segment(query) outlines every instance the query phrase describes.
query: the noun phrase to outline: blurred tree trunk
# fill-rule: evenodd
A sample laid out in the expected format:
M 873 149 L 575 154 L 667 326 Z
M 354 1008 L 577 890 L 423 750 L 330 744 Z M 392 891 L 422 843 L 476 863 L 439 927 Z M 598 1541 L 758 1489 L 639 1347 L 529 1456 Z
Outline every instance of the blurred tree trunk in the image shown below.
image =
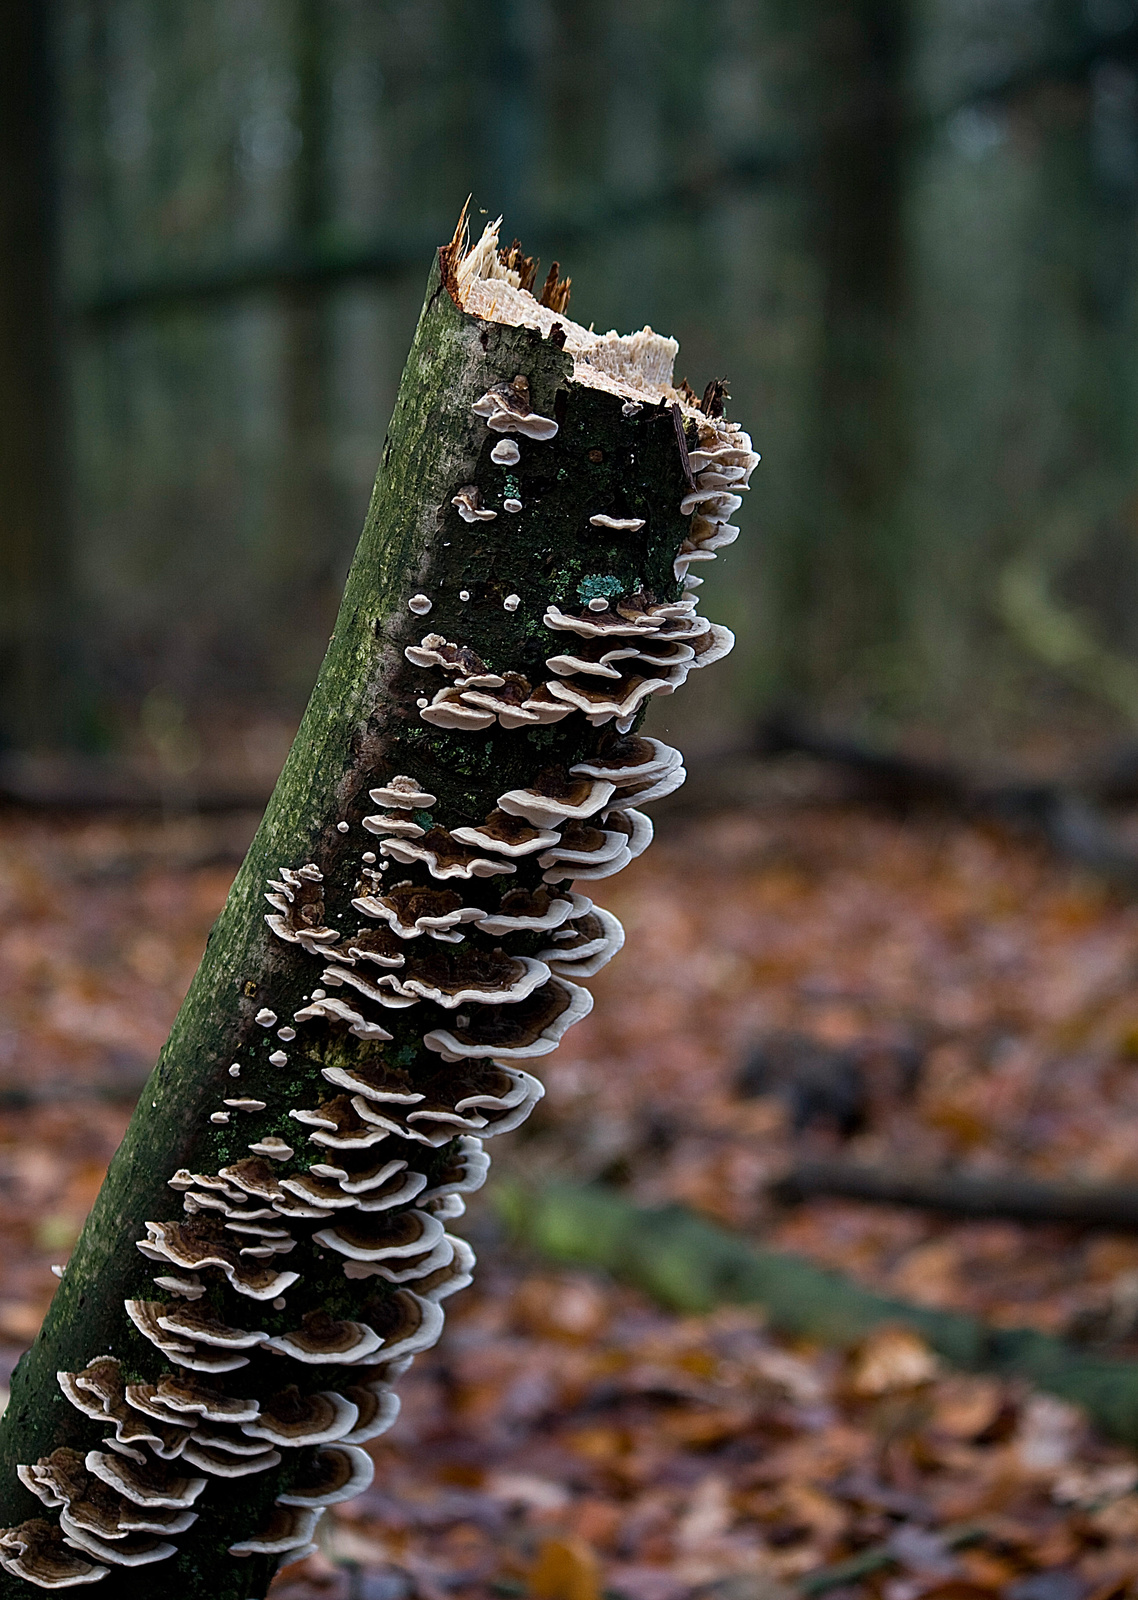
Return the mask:
M 336 507 L 329 423 L 329 383 L 333 358 L 329 340 L 330 297 L 306 284 L 286 288 L 282 295 L 284 345 L 282 409 L 285 424 L 274 523 L 280 534 L 274 565 L 274 585 L 283 601 L 299 588 L 332 610 L 342 574 L 335 569 L 336 542 L 330 536 L 344 521 L 344 508 Z M 296 79 L 296 121 L 301 140 L 292 172 L 292 236 L 300 252 L 318 255 L 328 217 L 326 158 L 328 75 L 327 44 L 328 20 L 322 0 L 296 0 L 291 9 L 291 56 Z
M 899 336 L 904 317 L 905 69 L 909 28 L 907 0 L 852 0 L 821 9 L 814 29 L 816 152 L 812 176 L 816 257 L 823 281 L 822 344 L 816 378 L 816 450 L 818 496 L 799 555 L 796 604 L 802 623 L 791 679 L 799 690 L 833 701 L 839 675 L 853 676 L 858 683 L 881 681 L 876 656 L 898 636 L 899 580 L 893 513 L 905 456 Z
M 0 275 L 0 582 L 0 742 L 28 746 L 49 743 L 60 731 L 65 716 L 58 655 L 66 590 L 66 444 L 56 289 L 55 234 L 56 175 L 53 154 L 50 16 L 46 0 L 12 0 L 0 9 L 0 253 L 5 268 Z

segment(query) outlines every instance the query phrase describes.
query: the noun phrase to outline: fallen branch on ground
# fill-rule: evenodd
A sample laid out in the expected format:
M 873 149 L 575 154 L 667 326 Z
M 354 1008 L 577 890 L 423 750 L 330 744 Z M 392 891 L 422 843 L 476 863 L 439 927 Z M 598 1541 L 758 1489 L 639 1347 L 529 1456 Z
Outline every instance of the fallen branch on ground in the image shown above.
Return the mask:
M 1138 1448 L 1138 1363 L 1090 1354 L 1036 1330 L 992 1328 L 969 1314 L 921 1307 L 877 1294 L 792 1254 L 760 1248 L 678 1206 L 657 1210 L 642 1209 L 605 1189 L 555 1185 L 538 1192 L 511 1189 L 499 1196 L 501 1209 L 518 1240 L 555 1260 L 606 1271 L 678 1311 L 701 1314 L 721 1303 L 761 1305 L 772 1327 L 782 1332 L 841 1346 L 852 1345 L 883 1324 L 904 1323 L 917 1331 L 940 1356 L 960 1367 L 1023 1378 L 1083 1408 L 1101 1429 L 1123 1444 Z
M 1132 798 L 1134 758 L 1128 751 L 1064 782 L 1025 781 L 988 785 L 955 767 L 874 748 L 849 737 L 830 736 L 786 716 L 773 716 L 760 727 L 755 744 L 763 756 L 798 753 L 843 767 L 855 781 L 853 798 L 875 802 L 905 812 L 922 807 L 938 807 L 971 818 L 1004 822 L 1042 837 L 1059 854 L 1126 887 L 1138 888 L 1138 854 L 1113 827 L 1103 808 L 1109 802 Z
M 1050 1183 L 1019 1176 L 984 1177 L 958 1174 L 934 1176 L 907 1173 L 842 1162 L 806 1162 L 797 1165 L 771 1189 L 776 1199 L 795 1202 L 823 1195 L 914 1207 L 959 1216 L 1007 1219 L 1024 1222 L 1063 1223 L 1138 1232 L 1138 1185 L 1085 1185 L 1074 1183 Z

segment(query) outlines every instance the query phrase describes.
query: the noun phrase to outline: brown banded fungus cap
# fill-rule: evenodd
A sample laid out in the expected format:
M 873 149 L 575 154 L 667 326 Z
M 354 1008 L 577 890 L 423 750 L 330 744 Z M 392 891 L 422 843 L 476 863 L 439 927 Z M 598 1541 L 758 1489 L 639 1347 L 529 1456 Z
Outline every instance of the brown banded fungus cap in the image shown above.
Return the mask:
M 694 658 L 691 664 L 691 670 L 714 664 L 725 657 L 734 648 L 735 636 L 730 629 L 722 625 L 712 623 L 708 630 L 693 641 Z
M 300 1199 L 321 1208 L 330 1213 L 338 1208 L 347 1208 L 356 1205 L 356 1197 L 344 1192 L 334 1180 L 321 1177 L 310 1171 L 293 1175 L 282 1180 L 283 1186 Z
M 494 808 L 482 824 L 452 829 L 452 837 L 464 843 L 483 850 L 493 850 L 511 857 L 519 857 L 531 854 L 558 842 L 558 835 L 555 830 L 541 828 L 521 817 L 498 808 Z
M 285 942 L 299 944 L 311 953 L 319 953 L 320 949 L 336 942 L 339 937 L 338 933 L 324 925 L 325 912 L 321 873 L 313 866 L 309 865 L 295 872 L 288 868 L 279 868 L 279 879 L 269 879 L 271 892 L 264 897 L 274 909 L 265 919 L 273 932 Z M 265 1026 L 270 1027 L 277 1018 L 273 1017 Z
M 243 1433 L 255 1440 L 264 1440 L 284 1448 L 298 1448 L 318 1445 L 341 1439 L 353 1433 L 360 1421 L 360 1406 L 352 1397 L 328 1389 L 303 1395 L 296 1385 L 290 1385 L 265 1401 L 257 1418 L 241 1425 Z
M 528 379 L 519 373 L 512 381 L 494 385 L 472 405 L 472 411 L 485 420 L 487 427 L 494 432 L 520 434 L 536 440 L 551 440 L 558 431 L 557 421 L 533 413 L 530 407 L 530 391 Z
M 438 1219 L 417 1208 L 397 1213 L 385 1212 L 369 1214 L 354 1211 L 313 1234 L 315 1242 L 354 1260 L 376 1262 L 422 1255 L 434 1249 L 443 1237 L 445 1231 Z
M 385 1007 L 393 1009 L 403 1009 L 415 1003 L 414 999 L 403 993 L 396 975 L 389 971 L 375 976 L 338 965 L 326 968 L 322 976 L 322 982 L 332 986 L 348 985 L 369 999 Z
M 166 1559 L 176 1554 L 176 1547 L 149 1535 L 122 1534 L 119 1542 L 112 1544 L 86 1531 L 66 1510 L 60 1511 L 60 1525 L 67 1543 L 89 1556 L 124 1566 L 142 1565 Z
M 390 1159 L 373 1151 L 339 1153 L 336 1159 L 314 1163 L 310 1170 L 313 1175 L 334 1180 L 345 1193 L 357 1197 L 376 1193 L 397 1195 L 408 1201 L 422 1192 L 427 1183 L 426 1175 L 409 1169 L 406 1159 Z
M 468 1135 L 460 1137 L 446 1165 L 437 1171 L 435 1182 L 420 1195 L 420 1204 L 456 1193 L 473 1193 L 483 1186 L 491 1160 L 484 1150 L 481 1139 Z
M 571 776 L 561 767 L 547 767 L 537 774 L 531 785 L 509 791 L 498 799 L 499 808 L 541 827 L 558 826 L 565 820 L 579 820 L 590 817 L 603 808 L 613 798 L 615 786 L 606 780 Z
M 531 957 L 506 955 L 501 949 L 489 951 L 471 947 L 459 950 L 435 947 L 426 949 L 410 958 L 407 974 L 400 975 L 399 986 L 401 993 L 430 1001 L 448 1010 L 467 1004 L 503 1005 L 519 1003 L 549 979 L 549 974 L 543 963 Z
M 423 1280 L 438 1283 L 440 1273 L 448 1275 L 454 1261 L 455 1251 L 453 1238 L 444 1232 L 433 1246 L 414 1255 L 374 1261 L 355 1255 L 348 1257 L 343 1263 L 344 1276 L 350 1281 L 378 1277 L 392 1284 L 408 1284 L 413 1286 L 416 1293 L 422 1295 Z M 442 1296 L 434 1295 L 436 1303 Z M 430 1220 L 440 1220 L 432 1216 Z
M 640 639 L 650 635 L 685 638 L 710 626 L 706 620 L 695 615 L 695 600 L 689 599 L 659 604 L 646 596 L 631 595 L 622 598 L 607 612 L 596 612 L 586 608 L 576 613 L 566 612 L 551 602 L 543 616 L 544 625 L 554 631 L 564 631 L 595 639 Z
M 413 939 L 425 934 L 446 942 L 459 942 L 464 935 L 457 930 L 462 923 L 477 921 L 484 915 L 481 908 L 464 906 L 462 896 L 452 889 L 418 886 L 409 882 L 394 885 L 383 894 L 369 894 L 352 899 L 352 906 L 363 914 L 386 922 L 401 939 Z
M 267 1521 L 254 1537 L 234 1543 L 229 1548 L 229 1553 L 237 1557 L 258 1554 L 280 1554 L 303 1549 L 309 1545 L 318 1520 L 322 1513 L 318 1508 L 286 1506 L 278 1503 L 271 1508 Z
M 53 1508 L 68 1504 L 71 1500 L 79 1498 L 85 1492 L 89 1482 L 89 1475 L 85 1467 L 83 1453 L 68 1447 L 60 1447 L 47 1456 L 41 1458 L 31 1465 L 22 1464 L 17 1466 L 17 1476 L 23 1485 L 46 1505 Z
M 432 877 L 441 880 L 453 878 L 466 879 L 513 873 L 517 868 L 510 862 L 493 858 L 457 841 L 444 829 L 435 826 L 422 840 L 385 839 L 380 847 L 384 854 L 405 864 L 424 863 Z
M 624 832 L 591 822 L 571 821 L 566 824 L 554 839 L 553 846 L 539 857 L 539 865 L 546 869 L 563 862 L 594 866 L 610 861 L 627 849 L 627 837 Z M 565 872 L 561 877 L 570 877 L 576 874 Z
M 251 1152 L 269 1159 L 284 1161 L 291 1159 L 295 1152 L 293 1147 L 277 1135 L 269 1135 L 248 1146 Z
M 671 669 L 663 669 L 656 674 L 647 676 L 633 671 L 612 680 L 583 681 L 559 679 L 549 682 L 550 693 L 585 714 L 591 725 L 600 726 L 613 721 L 623 731 L 627 731 L 647 699 L 659 692 L 670 692 L 675 686 L 675 679 L 667 675 Z
M 464 700 L 462 691 L 452 685 L 439 691 L 428 705 L 420 707 L 419 714 L 422 719 L 440 728 L 477 731 L 490 727 L 497 719 L 494 711 L 467 705 Z
M 200 1421 L 190 1436 L 190 1443 L 200 1450 L 214 1450 L 230 1456 L 243 1456 L 251 1462 L 270 1452 L 263 1438 L 249 1438 L 235 1422 L 210 1422 Z
M 370 798 L 379 805 L 411 810 L 430 810 L 437 802 L 437 797 L 426 791 L 412 778 L 406 775 L 396 775 L 386 785 L 369 790 Z
M 625 836 L 630 856 L 633 860 L 641 855 L 651 842 L 654 835 L 654 827 L 650 817 L 637 809 L 620 807 L 612 809 L 605 813 L 603 820 L 606 828 L 619 831 Z
M 405 965 L 406 954 L 398 936 L 389 924 L 378 928 L 362 928 L 348 939 L 345 951 L 338 956 L 339 963 L 350 965 L 357 961 L 369 962 L 384 969 L 396 969 Z
M 479 913 L 478 926 L 484 933 L 499 935 L 523 931 L 547 931 L 562 924 L 573 912 L 572 898 L 552 894 L 546 887 L 539 887 L 535 889 L 514 888 L 502 895 L 497 912 Z
M 547 1054 L 556 1049 L 567 1029 L 591 1011 L 593 1002 L 590 992 L 559 978 L 555 978 L 517 1006 L 472 1008 L 466 1019 L 460 1015 L 449 1028 L 432 1030 L 424 1035 L 424 1044 L 451 1062 L 463 1058 L 483 1058 L 526 1059 Z
M 526 1120 L 534 1104 L 544 1096 L 544 1087 L 539 1080 L 518 1068 L 495 1061 L 494 1066 L 512 1085 L 508 1092 L 496 1094 L 477 1093 L 468 1095 L 458 1101 L 453 1112 L 424 1111 L 416 1114 L 424 1123 L 436 1118 L 440 1125 L 439 1133 L 427 1140 L 437 1146 L 447 1141 L 448 1124 L 450 1133 L 476 1131 L 483 1139 L 509 1132 Z M 587 991 L 578 991 L 588 996 L 588 1003 L 574 1016 L 570 1002 L 568 1026 L 591 1008 L 592 998 Z M 471 1065 L 486 1067 L 488 1063 L 483 1059 L 472 1058 Z M 544 1052 L 532 1049 L 517 1052 L 521 1057 Z M 574 988 L 560 980 L 553 980 L 564 987 Z
M 473 1281 L 473 1269 L 476 1264 L 474 1252 L 464 1239 L 449 1234 L 445 1237 L 452 1248 L 451 1260 L 428 1272 L 423 1273 L 416 1279 L 415 1288 L 418 1294 L 437 1303 L 466 1287 Z M 452 1200 L 461 1204 L 461 1197 L 453 1195 Z
M 497 512 L 490 508 L 483 507 L 479 487 L 475 484 L 469 484 L 461 487 L 451 499 L 451 504 L 457 508 L 459 515 L 464 522 L 471 523 L 493 520 L 497 516 Z
M 358 1419 L 352 1431 L 344 1437 L 344 1442 L 360 1445 L 375 1439 L 388 1431 L 397 1419 L 401 1408 L 400 1396 L 383 1380 L 374 1380 L 368 1383 L 345 1386 L 344 1396 L 357 1407 Z
M 571 878 L 578 881 L 594 881 L 612 876 L 623 869 L 632 860 L 632 854 L 626 843 L 622 843 L 620 849 L 610 856 L 597 860 L 595 864 L 585 862 L 576 864 L 556 863 L 545 871 L 543 875 L 546 882 L 557 884 Z
M 62 1530 L 41 1518 L 32 1518 L 15 1527 L 0 1531 L 0 1565 L 7 1572 L 40 1588 L 57 1589 L 101 1581 L 109 1572 L 108 1566 L 90 1561 L 64 1543 Z
M 411 1140 L 417 1143 L 435 1145 L 446 1142 L 446 1133 L 426 1133 L 409 1125 L 411 1114 L 403 1114 L 401 1109 L 377 1105 L 362 1095 L 355 1095 L 353 1099 L 353 1107 L 363 1121 L 382 1131 L 387 1135 Z
M 79 1472 L 68 1474 L 67 1486 L 59 1485 L 59 1494 L 46 1494 L 48 1474 L 44 1473 L 40 1483 L 23 1481 L 49 1505 L 62 1505 L 69 1515 L 60 1518 L 66 1534 L 73 1527 L 107 1540 L 124 1540 L 132 1533 L 167 1534 L 185 1531 L 196 1522 L 198 1513 L 192 1510 L 157 1507 L 142 1508 L 127 1500 L 100 1480 L 86 1472 L 82 1456 L 75 1452 L 67 1452 L 78 1458 Z M 53 1457 L 39 1461 L 32 1472 L 49 1467 Z M 118 1557 L 108 1554 L 112 1562 Z
M 413 664 L 425 669 L 436 667 L 446 672 L 458 674 L 462 683 L 477 683 L 491 687 L 500 685 L 504 680 L 500 675 L 489 671 L 481 656 L 469 646 L 449 643 L 442 634 L 432 633 L 423 636 L 419 645 L 405 646 L 404 657 Z M 389 791 L 371 790 L 372 799 Z M 429 806 L 416 806 L 412 809 L 430 809 Z M 436 803 L 433 796 L 430 804 Z
M 201 1298 L 206 1292 L 199 1276 L 195 1273 L 187 1275 L 174 1273 L 168 1273 L 155 1276 L 152 1281 L 158 1287 L 166 1290 L 170 1293 L 190 1300 Z
M 220 1448 L 191 1440 L 184 1453 L 185 1459 L 213 1476 L 232 1478 L 248 1477 L 277 1467 L 283 1458 L 276 1449 L 266 1449 L 255 1455 L 237 1454 L 226 1448 Z
M 240 1159 L 219 1170 L 219 1176 L 229 1182 L 237 1189 L 258 1199 L 271 1200 L 280 1193 L 277 1176 L 264 1159 L 254 1156 Z
M 356 1107 L 355 1098 L 343 1094 L 313 1109 L 301 1108 L 290 1111 L 289 1115 L 300 1123 L 315 1127 L 317 1131 L 308 1135 L 310 1142 L 331 1150 L 357 1150 L 378 1144 L 388 1136 L 388 1130 L 363 1122 Z
M 181 1334 L 206 1344 L 233 1349 L 248 1349 L 263 1342 L 267 1336 L 261 1329 L 247 1330 L 228 1326 L 212 1308 L 194 1304 L 171 1304 L 164 1306 L 151 1302 L 159 1327 L 176 1335 Z
M 234 1371 L 249 1364 L 247 1356 L 228 1350 L 211 1349 L 186 1336 L 175 1335 L 162 1328 L 158 1320 L 158 1313 L 165 1303 L 126 1299 L 123 1304 L 128 1316 L 141 1335 L 172 1361 L 191 1370 L 215 1373 Z
M 625 785 L 620 791 L 619 802 L 621 806 L 639 806 L 664 797 L 676 791 L 686 780 L 686 770 L 682 765 L 677 764 L 658 776 L 641 783 Z
M 300 1329 L 268 1339 L 268 1347 L 299 1362 L 312 1365 L 333 1364 L 349 1364 L 364 1360 L 378 1351 L 384 1342 L 380 1334 L 365 1324 L 352 1320 L 336 1320 L 320 1308 L 303 1314 Z
M 244 1263 L 225 1234 L 220 1223 L 211 1218 L 197 1216 L 182 1222 L 146 1223 L 149 1236 L 144 1253 L 194 1271 L 215 1267 L 221 1270 L 230 1284 L 238 1293 L 255 1300 L 270 1300 L 280 1295 L 299 1278 L 297 1272 L 278 1272 Z
M 593 976 L 611 961 L 624 944 L 624 928 L 616 917 L 602 908 L 594 907 L 554 934 L 552 943 L 540 953 L 553 972 L 572 978 Z
M 602 638 L 588 640 L 572 645 L 546 659 L 546 666 L 557 676 L 570 676 L 577 673 L 613 679 L 619 678 L 623 669 L 619 663 L 642 659 L 640 644 L 620 639 L 615 642 Z
M 640 518 L 615 518 L 605 513 L 596 513 L 589 517 L 590 525 L 615 531 L 636 532 L 645 526 L 645 520 Z
M 227 1394 L 202 1380 L 187 1374 L 166 1375 L 156 1385 L 142 1384 L 126 1385 L 127 1402 L 148 1415 L 176 1420 L 201 1417 L 217 1423 L 249 1421 L 258 1414 L 259 1406 L 257 1400 Z
M 516 672 L 506 672 L 499 685 L 491 686 L 456 684 L 455 688 L 465 706 L 476 710 L 489 712 L 496 717 L 502 727 L 508 729 L 541 723 L 539 711 L 528 709 L 532 686 L 528 679 Z
M 328 1081 L 353 1092 L 359 1091 L 377 1102 L 393 1106 L 412 1106 L 423 1102 L 426 1096 L 422 1090 L 412 1089 L 405 1073 L 387 1066 L 382 1060 L 373 1059 L 345 1068 L 338 1067 L 322 1068 L 322 1075 Z
M 439 1305 L 405 1288 L 397 1288 L 372 1304 L 369 1313 L 372 1322 L 383 1338 L 382 1355 L 385 1362 L 395 1364 L 433 1346 L 438 1340 L 444 1324 L 444 1316 Z
M 374 1463 L 366 1451 L 348 1444 L 333 1444 L 317 1450 L 293 1480 L 288 1491 L 278 1496 L 277 1504 L 284 1506 L 325 1507 L 354 1498 L 369 1486 L 374 1476 Z
M 393 812 L 389 813 L 385 812 L 366 816 L 362 820 L 363 829 L 374 835 L 382 837 L 395 835 L 412 838 L 421 837 L 427 830 L 408 816 Z
M 144 1508 L 157 1507 L 187 1508 L 193 1504 L 206 1486 L 206 1478 L 182 1474 L 174 1464 L 158 1462 L 138 1463 L 119 1454 L 91 1450 L 85 1455 L 84 1464 L 87 1470 L 129 1501 Z
M 161 1456 L 172 1457 L 178 1453 L 185 1437 L 180 1426 L 142 1417 L 127 1402 L 120 1361 L 112 1356 L 95 1357 L 83 1370 L 76 1373 L 58 1371 L 57 1380 L 64 1395 L 83 1414 L 104 1424 L 111 1422 L 114 1426 L 116 1442 L 124 1444 L 147 1443 Z
M 560 721 L 572 713 L 572 708 L 556 698 L 550 692 L 548 683 L 542 683 L 535 688 L 530 696 L 521 704 L 520 711 L 526 713 L 527 719 L 540 725 L 549 725 Z M 499 719 L 503 726 L 510 726 L 504 714 Z
M 456 1193 L 434 1200 L 416 1202 L 421 1208 L 445 1223 L 462 1218 L 466 1212 L 466 1202 L 461 1194 Z M 423 1292 L 421 1284 L 418 1292 Z
M 345 1024 L 349 1033 L 356 1037 L 378 1041 L 389 1041 L 393 1036 L 379 1024 L 368 1018 L 342 998 L 326 996 L 310 1003 L 294 1013 L 294 1022 L 303 1023 L 318 1019 Z

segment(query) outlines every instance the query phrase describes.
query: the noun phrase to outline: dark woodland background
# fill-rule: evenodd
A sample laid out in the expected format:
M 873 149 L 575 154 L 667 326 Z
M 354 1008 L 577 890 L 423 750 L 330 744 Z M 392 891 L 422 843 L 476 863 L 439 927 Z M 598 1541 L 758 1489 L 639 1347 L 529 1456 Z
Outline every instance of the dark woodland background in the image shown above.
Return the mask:
M 1132 0 L 659 0 L 260 0 L 18 0 L 0 15 L 0 717 L 9 775 L 51 751 L 73 763 L 142 764 L 184 792 L 269 784 L 317 669 L 364 510 L 433 247 L 450 233 L 465 194 L 574 279 L 572 313 L 600 328 L 652 325 L 681 339 L 680 376 L 730 378 L 733 406 L 765 457 L 742 515 L 745 537 L 709 577 L 706 608 L 740 633 L 734 660 L 663 719 L 692 746 L 738 745 L 762 715 L 787 705 L 831 727 L 969 757 L 1056 763 L 1138 727 L 1138 74 L 1138 5 Z

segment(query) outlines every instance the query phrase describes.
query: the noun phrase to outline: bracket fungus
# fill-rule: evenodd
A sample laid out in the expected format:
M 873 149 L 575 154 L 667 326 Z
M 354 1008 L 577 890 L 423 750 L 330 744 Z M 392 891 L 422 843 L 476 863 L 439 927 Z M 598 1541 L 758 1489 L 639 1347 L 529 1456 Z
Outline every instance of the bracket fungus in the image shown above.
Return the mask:
M 645 807 L 685 781 L 681 753 L 638 729 L 648 704 L 731 650 L 731 631 L 700 615 L 693 571 L 733 544 L 732 521 L 758 459 L 745 432 L 672 378 L 676 343 L 651 331 L 600 334 L 567 318 L 569 283 L 554 272 L 539 299 L 522 282 L 517 251 L 500 251 L 494 224 L 471 246 L 463 224 L 440 255 L 342 612 L 303 729 L 108 1186 L 59 1286 L 44 1332 L 17 1371 L 3 1433 L 0 1600 L 24 1590 L 104 1583 L 130 1600 L 152 1593 L 155 1574 L 182 1600 L 263 1595 L 277 1563 L 307 1549 L 322 1511 L 366 1487 L 373 1467 L 363 1447 L 396 1422 L 395 1379 L 441 1335 L 445 1301 L 471 1281 L 475 1254 L 452 1229 L 487 1176 L 486 1141 L 523 1123 L 544 1091 L 533 1068 L 593 1006 L 589 980 L 621 951 L 621 923 L 580 891 L 637 858 L 653 837 Z M 28 1403 L 38 1384 L 54 1404 Z
M 530 408 L 530 385 L 526 375 L 518 373 L 512 381 L 495 384 L 472 404 L 471 409 L 475 415 L 485 419 L 487 428 L 495 432 L 520 434 L 532 439 L 543 441 L 550 440 L 558 433 L 558 424 L 555 420 L 533 412 Z
M 109 1566 L 85 1559 L 64 1536 L 62 1528 L 38 1517 L 27 1520 L 18 1526 L 0 1530 L 0 1567 L 10 1575 L 43 1589 L 58 1589 L 102 1581 L 110 1570 Z
M 452 498 L 451 503 L 458 508 L 459 515 L 467 523 L 493 520 L 497 515 L 497 511 L 482 506 L 479 487 L 473 483 L 462 487 Z

